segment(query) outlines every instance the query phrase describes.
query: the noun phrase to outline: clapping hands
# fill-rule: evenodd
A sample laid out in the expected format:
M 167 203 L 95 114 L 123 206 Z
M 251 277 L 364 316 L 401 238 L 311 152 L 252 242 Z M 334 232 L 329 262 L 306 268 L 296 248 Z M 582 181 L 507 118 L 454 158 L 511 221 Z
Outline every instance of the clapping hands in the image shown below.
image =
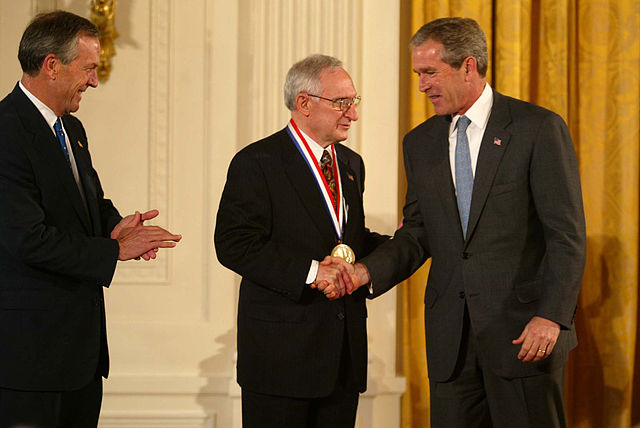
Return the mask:
M 156 226 L 145 226 L 143 221 L 155 218 L 160 213 L 156 210 L 151 210 L 141 214 L 137 211 L 133 214 L 123 218 L 114 228 L 110 235 L 111 239 L 117 239 L 119 246 L 119 260 L 142 259 L 146 260 L 155 259 L 158 248 L 170 248 L 175 247 L 176 243 L 181 240 L 182 236 L 173 234 L 163 228 Z

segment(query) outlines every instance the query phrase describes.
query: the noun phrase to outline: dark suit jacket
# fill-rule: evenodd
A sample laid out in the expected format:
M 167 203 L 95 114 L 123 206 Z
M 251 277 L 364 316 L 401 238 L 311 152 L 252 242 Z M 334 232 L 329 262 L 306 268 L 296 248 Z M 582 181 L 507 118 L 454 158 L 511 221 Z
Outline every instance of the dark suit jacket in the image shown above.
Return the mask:
M 559 116 L 545 109 L 494 92 L 494 103 L 482 141 L 477 163 L 466 242 L 461 228 L 450 166 L 448 134 L 451 117 L 434 116 L 407 134 L 404 140 L 404 157 L 408 185 L 403 225 L 394 238 L 364 260 L 373 280 L 375 294 L 379 295 L 411 274 L 431 256 L 432 262 L 425 294 L 425 321 L 429 378 L 438 381 L 447 380 L 453 372 L 461 339 L 465 300 L 481 357 L 497 374 L 507 377 L 523 377 L 548 371 L 565 363 L 569 351 L 577 344 L 573 321 L 585 260 L 586 245 L 585 226 L 577 160 L 566 124 Z M 527 322 L 536 315 L 555 321 L 563 326 L 555 348 L 547 359 L 536 363 L 523 363 L 516 357 L 520 347 L 512 344 L 511 340 L 518 338 Z
M 0 105 L 0 387 L 24 390 L 73 390 L 86 385 L 97 371 L 106 377 L 108 370 L 108 354 L 106 342 L 104 304 L 102 287 L 110 284 L 118 256 L 118 242 L 106 238 L 121 217 L 108 199 L 104 199 L 98 176 L 92 166 L 85 132 L 79 120 L 69 114 L 62 119 L 73 149 L 87 204 L 85 208 L 70 168 L 55 136 L 38 110 L 17 85 Z
M 295 397 L 321 397 L 331 393 L 336 383 L 344 335 L 348 334 L 349 351 L 354 371 L 353 377 L 360 392 L 366 389 L 367 354 L 365 289 L 335 301 L 328 301 L 321 292 L 311 289 L 305 282 L 312 259 L 322 260 L 336 244 L 335 232 L 313 175 L 285 129 L 278 132 L 241 150 L 232 160 L 217 216 L 215 241 L 218 258 L 222 264 L 242 276 L 238 310 L 238 352 L 237 375 L 240 386 L 256 392 Z M 364 185 L 364 167 L 361 156 L 337 143 L 336 148 L 345 199 L 348 206 L 348 217 L 343 240 L 353 248 L 357 256 L 363 256 L 386 238 L 368 231 L 365 227 L 362 200 Z

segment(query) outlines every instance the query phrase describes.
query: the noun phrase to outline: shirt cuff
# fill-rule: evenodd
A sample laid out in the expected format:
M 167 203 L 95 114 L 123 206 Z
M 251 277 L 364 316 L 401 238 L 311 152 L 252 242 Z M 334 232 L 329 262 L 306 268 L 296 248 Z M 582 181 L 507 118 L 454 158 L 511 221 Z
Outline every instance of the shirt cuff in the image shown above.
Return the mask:
M 315 260 L 311 260 L 311 264 L 306 280 L 305 284 L 311 284 L 315 281 L 317 274 L 319 266 L 319 262 Z

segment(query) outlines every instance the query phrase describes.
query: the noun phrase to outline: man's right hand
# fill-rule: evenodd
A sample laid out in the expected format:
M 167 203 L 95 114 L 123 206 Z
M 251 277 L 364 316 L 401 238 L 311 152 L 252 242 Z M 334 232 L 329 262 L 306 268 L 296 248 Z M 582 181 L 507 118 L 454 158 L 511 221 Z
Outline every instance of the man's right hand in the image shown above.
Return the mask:
M 343 275 L 345 268 L 342 264 L 334 264 L 327 260 L 332 258 L 328 255 L 319 265 L 315 280 L 311 287 L 323 292 L 328 299 L 333 300 L 343 297 L 346 291 Z
M 365 265 L 358 263 L 352 265 L 339 258 L 328 256 L 320 263 L 319 268 L 323 267 L 333 267 L 342 272 L 342 284 L 344 284 L 344 288 L 341 288 L 340 281 L 325 281 L 317 284 L 318 290 L 322 291 L 331 301 L 344 296 L 345 292 L 350 295 L 363 285 L 370 283 L 370 276 L 368 270 Z

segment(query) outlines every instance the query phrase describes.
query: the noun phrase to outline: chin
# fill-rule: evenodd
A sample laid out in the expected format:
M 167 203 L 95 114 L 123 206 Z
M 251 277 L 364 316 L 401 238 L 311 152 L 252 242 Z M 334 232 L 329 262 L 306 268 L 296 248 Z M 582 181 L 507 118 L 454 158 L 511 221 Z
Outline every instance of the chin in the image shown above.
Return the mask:
M 341 142 L 347 139 L 348 139 L 348 132 L 341 132 L 335 136 L 336 140 L 336 142 Z
M 452 115 L 453 113 L 444 108 L 436 108 L 434 109 L 437 115 L 442 115 L 440 116 L 447 115 Z

